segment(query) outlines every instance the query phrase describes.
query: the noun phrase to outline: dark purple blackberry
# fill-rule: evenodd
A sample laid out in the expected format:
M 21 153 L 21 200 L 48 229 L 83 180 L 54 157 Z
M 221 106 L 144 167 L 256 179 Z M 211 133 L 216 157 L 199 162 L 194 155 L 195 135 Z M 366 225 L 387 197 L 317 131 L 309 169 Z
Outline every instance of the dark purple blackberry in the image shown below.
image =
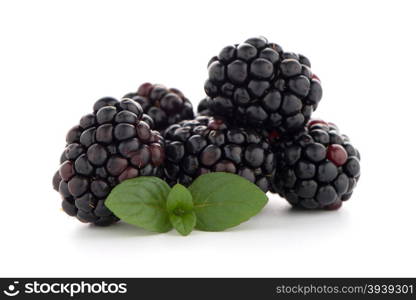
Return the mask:
M 288 201 L 292 206 L 309 209 L 337 209 L 341 207 L 343 202 L 350 198 L 360 176 L 360 154 L 351 144 L 347 136 L 341 135 L 336 125 L 319 120 L 314 120 L 309 122 L 305 130 L 298 133 L 294 136 L 279 138 L 272 143 L 275 152 L 277 163 L 276 171 L 271 190 L 278 193 Z
M 224 118 L 227 122 L 231 122 L 240 126 L 252 126 L 278 130 L 282 133 L 295 131 L 301 129 L 306 124 L 322 97 L 322 90 L 319 78 L 312 73 L 310 61 L 303 55 L 283 51 L 279 45 L 269 42 L 263 37 L 247 39 L 244 43 L 225 47 L 221 50 L 219 54 L 211 59 L 208 66 L 209 77 L 205 84 L 205 91 L 208 96 L 201 108 L 200 113 Z
M 171 125 L 187 119 L 193 119 L 194 117 L 193 108 L 191 102 L 186 98 L 182 92 L 174 88 L 169 89 L 162 85 L 158 84 L 144 83 L 138 88 L 137 92 L 131 93 L 123 96 L 134 100 L 141 105 L 145 113 L 149 115 L 154 120 L 154 129 L 161 131 Z
M 230 127 L 221 121 L 204 116 L 199 116 L 193 120 L 183 121 L 181 123 L 170 126 L 165 132 L 166 148 L 165 175 L 167 181 L 172 185 L 178 182 L 187 186 L 191 184 L 194 179 L 200 175 L 211 172 L 226 172 L 238 174 L 256 184 L 265 192 L 269 190 L 271 177 L 275 168 L 275 160 L 269 143 L 264 135 L 254 130 L 244 129 L 237 127 Z
M 123 180 L 140 176 L 161 176 L 164 159 L 164 141 L 159 132 L 151 129 L 148 123 L 152 123 L 152 119 L 143 114 L 141 106 L 131 99 L 125 99 L 118 101 L 112 98 L 103 98 L 94 103 L 94 112 L 81 118 L 80 122 L 69 131 L 66 138 L 67 145 L 61 159 L 61 165 L 58 172 L 53 176 L 53 186 L 62 196 L 62 208 L 67 214 L 77 217 L 80 221 L 103 226 L 112 224 L 118 220 L 105 206 L 104 202 L 113 187 Z

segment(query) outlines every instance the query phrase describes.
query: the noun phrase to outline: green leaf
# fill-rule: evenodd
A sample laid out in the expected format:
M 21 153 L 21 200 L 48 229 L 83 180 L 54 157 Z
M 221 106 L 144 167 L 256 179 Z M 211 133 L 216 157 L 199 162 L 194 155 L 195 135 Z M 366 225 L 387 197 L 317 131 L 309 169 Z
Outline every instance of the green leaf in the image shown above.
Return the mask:
M 184 236 L 189 234 L 193 229 L 196 223 L 196 216 L 193 211 L 193 207 L 192 196 L 187 188 L 180 184 L 176 184 L 171 190 L 168 196 L 167 201 L 167 209 L 169 216 L 169 218 L 173 226 L 178 232 Z
M 189 188 L 193 198 L 194 204 L 194 209 L 197 219 L 196 229 L 207 231 L 221 231 L 236 226 L 257 214 L 266 204 L 268 200 L 264 192 L 254 184 L 244 178 L 234 174 L 219 172 L 213 172 L 198 177 Z
M 169 217 L 170 221 L 173 226 L 180 234 L 184 236 L 189 235 L 192 231 L 196 224 L 197 220 L 195 213 L 192 210 L 192 212 L 184 214 L 180 216 L 174 214 L 170 214 Z
M 180 184 L 176 184 L 171 189 L 167 198 L 167 202 L 166 206 L 168 213 L 173 213 L 176 209 L 180 214 L 179 210 L 183 210 L 184 212 L 188 212 L 193 210 L 193 205 L 192 196 L 188 189 L 184 186 Z
M 145 229 L 150 231 L 163 232 L 169 231 L 172 227 L 166 207 L 166 200 L 170 191 L 169 185 L 164 181 L 156 177 L 148 177 L 143 176 L 126 180 L 114 187 L 104 203 L 118 218 L 128 223 Z

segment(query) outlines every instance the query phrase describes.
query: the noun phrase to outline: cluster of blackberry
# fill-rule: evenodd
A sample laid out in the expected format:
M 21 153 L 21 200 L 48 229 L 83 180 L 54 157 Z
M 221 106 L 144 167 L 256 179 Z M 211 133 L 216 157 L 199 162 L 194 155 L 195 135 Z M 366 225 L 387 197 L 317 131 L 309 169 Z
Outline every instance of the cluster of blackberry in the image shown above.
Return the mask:
M 259 127 L 277 130 L 282 133 L 296 131 L 303 127 L 311 117 L 312 111 L 316 109 L 322 96 L 322 89 L 319 79 L 311 70 L 310 61 L 303 55 L 290 52 L 284 52 L 280 46 L 274 43 L 269 43 L 264 37 L 251 38 L 240 44 L 227 46 L 220 51 L 218 55 L 213 57 L 208 64 L 208 73 L 209 77 L 205 83 L 205 91 L 207 96 L 198 107 L 199 113 L 207 113 L 215 117 L 222 117 L 234 123 L 248 127 Z
M 277 192 L 295 207 L 310 209 L 316 209 L 321 208 L 333 210 L 341 207 L 342 202 L 350 198 L 360 176 L 360 154 L 351 144 L 346 135 L 341 135 L 338 128 L 335 124 L 325 122 L 321 120 L 311 120 L 305 129 L 291 136 L 287 136 L 279 139 L 273 144 L 277 162 L 277 167 L 272 186 L 272 192 Z
M 128 98 L 133 100 L 142 106 L 144 112 L 151 117 L 154 123 L 154 129 L 161 131 L 170 125 L 174 124 L 187 119 L 193 119 L 194 117 L 193 107 L 191 103 L 183 94 L 180 90 L 173 88 L 169 89 L 160 84 L 143 83 L 138 89 L 137 92 L 127 94 L 122 98 Z
M 271 146 L 266 137 L 255 130 L 229 126 L 221 120 L 201 116 L 191 120 L 187 120 L 171 126 L 165 131 L 166 147 L 165 177 L 170 184 L 180 183 L 187 186 L 199 175 L 211 172 L 227 172 L 237 174 L 256 184 L 265 192 L 270 191 L 270 179 L 275 169 L 275 161 Z
M 66 147 L 61 157 L 61 165 L 53 178 L 53 187 L 62 195 L 62 208 L 67 214 L 77 217 L 80 221 L 100 225 L 109 225 L 119 220 L 104 205 L 105 198 L 114 186 L 126 179 L 142 176 L 159 176 L 172 185 L 179 183 L 188 186 L 200 175 L 210 172 L 226 172 L 238 174 L 254 183 L 265 192 L 278 193 L 295 207 L 310 209 L 336 209 L 349 199 L 360 176 L 360 154 L 334 124 L 311 119 L 312 112 L 316 109 L 322 97 L 322 87 L 319 79 L 311 70 L 311 62 L 303 55 L 285 51 L 278 45 L 261 37 L 248 39 L 243 43 L 225 47 L 208 62 L 208 78 L 205 84 L 206 97 L 198 104 L 198 117 L 194 116 L 192 104 L 179 90 L 158 84 L 143 83 L 136 92 L 126 94 L 121 101 L 108 97 L 100 99 L 94 104 L 93 112 L 82 117 L 79 123 L 68 132 L 66 139 Z
M 158 131 L 152 130 L 153 122 L 151 118 L 143 113 L 143 108 L 131 99 L 124 99 L 120 101 L 108 97 L 100 99 L 94 104 L 93 112 L 82 117 L 79 124 L 70 129 L 66 137 L 66 147 L 61 157 L 61 166 L 54 176 L 53 181 L 53 187 L 62 195 L 62 208 L 68 215 L 77 217 L 81 222 L 92 223 L 103 226 L 111 224 L 119 220 L 104 206 L 104 200 L 114 186 L 126 179 L 142 176 L 161 176 L 163 172 L 163 165 L 165 154 L 164 140 Z
M 246 39 L 244 43 L 226 46 L 208 62 L 208 78 L 205 83 L 206 96 L 198 105 L 198 114 L 221 119 L 230 124 L 252 130 L 266 130 L 269 137 L 268 141 L 275 159 L 273 175 L 264 174 L 270 181 L 270 191 L 279 194 L 295 207 L 310 209 L 338 209 L 342 202 L 349 199 L 360 176 L 360 154 L 351 144 L 346 136 L 341 134 L 334 124 L 318 120 L 310 120 L 313 111 L 317 108 L 322 96 L 321 80 L 311 71 L 311 64 L 308 58 L 300 54 L 285 51 L 277 44 L 268 42 L 264 37 Z

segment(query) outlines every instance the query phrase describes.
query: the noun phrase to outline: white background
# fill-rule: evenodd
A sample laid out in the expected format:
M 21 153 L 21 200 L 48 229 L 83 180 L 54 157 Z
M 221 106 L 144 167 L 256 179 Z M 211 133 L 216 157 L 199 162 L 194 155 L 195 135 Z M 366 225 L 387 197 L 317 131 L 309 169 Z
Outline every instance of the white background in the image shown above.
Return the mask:
M 0 99 L 1 103 L 0 192 L 0 276 L 346 276 L 416 276 L 416 244 L 415 143 L 416 29 L 415 6 L 413 1 L 204 1 L 29 1 L 5 1 L 0 3 Z M 91 111 L 94 100 L 106 95 L 120 97 L 127 92 L 135 90 L 140 83 L 150 81 L 180 88 L 196 104 L 203 96 L 203 83 L 207 76 L 206 67 L 208 60 L 227 44 L 238 43 L 255 35 L 263 35 L 283 46 L 285 50 L 303 53 L 311 59 L 313 71 L 323 80 L 324 96 L 315 115 L 337 123 L 343 132 L 349 135 L 362 154 L 362 177 L 351 200 L 336 212 L 293 212 L 283 199 L 273 195 L 264 210 L 250 221 L 234 229 L 219 233 L 195 232 L 184 238 L 173 231 L 166 234 L 154 234 L 123 224 L 102 228 L 87 226 L 65 215 L 60 209 L 60 196 L 52 189 L 51 179 L 65 144 L 65 133 L 82 115 Z

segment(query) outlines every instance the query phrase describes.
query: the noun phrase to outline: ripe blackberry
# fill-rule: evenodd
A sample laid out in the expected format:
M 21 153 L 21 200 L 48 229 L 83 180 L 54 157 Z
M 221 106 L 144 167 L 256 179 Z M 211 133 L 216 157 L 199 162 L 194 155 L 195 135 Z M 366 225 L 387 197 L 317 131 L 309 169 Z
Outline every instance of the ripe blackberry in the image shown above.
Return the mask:
M 282 133 L 289 131 L 292 132 L 302 128 L 306 124 L 322 97 L 322 89 L 318 77 L 312 73 L 310 61 L 304 55 L 288 52 L 284 52 L 280 46 L 274 43 L 269 43 L 265 37 L 249 38 L 244 43 L 225 47 L 214 57 L 210 61 L 208 65 L 209 78 L 205 83 L 205 91 L 208 96 L 203 107 L 209 107 L 210 115 L 224 118 L 228 121 L 245 126 L 265 127 L 271 129 L 275 129 Z
M 162 85 L 158 84 L 144 83 L 138 88 L 137 92 L 127 94 L 123 97 L 132 99 L 141 105 L 145 113 L 149 115 L 154 120 L 154 129 L 161 131 L 171 125 L 187 119 L 194 119 L 193 107 L 190 101 L 186 98 L 182 92 L 174 88 L 169 89 Z
M 178 182 L 187 186 L 191 184 L 194 179 L 200 175 L 211 172 L 226 172 L 238 174 L 256 184 L 265 192 L 269 190 L 271 176 L 275 168 L 275 160 L 269 142 L 257 131 L 235 127 L 229 127 L 221 121 L 205 116 L 199 116 L 193 120 L 185 121 L 171 126 L 165 131 L 166 149 L 165 176 L 168 182 L 172 185 Z
M 93 223 L 97 225 L 109 225 L 119 220 L 104 205 L 105 199 L 113 187 L 123 180 L 140 176 L 160 176 L 162 172 L 162 164 L 164 160 L 164 142 L 159 132 L 152 130 L 147 122 L 152 120 L 143 113 L 141 106 L 131 99 L 125 99 L 118 101 L 113 98 L 103 98 L 94 103 L 94 112 L 81 117 L 79 124 L 73 127 L 68 133 L 66 139 L 67 145 L 61 159 L 61 165 L 58 172 L 53 176 L 53 186 L 62 196 L 62 208 L 67 214 L 77 217 L 80 221 Z
M 309 209 L 337 209 L 341 207 L 342 203 L 350 198 L 360 176 L 360 154 L 351 144 L 347 136 L 341 135 L 336 125 L 319 120 L 314 120 L 309 122 L 305 130 L 293 136 L 279 139 L 273 144 L 277 162 L 276 173 L 273 182 L 273 192 L 277 192 L 289 202 L 292 206 Z

